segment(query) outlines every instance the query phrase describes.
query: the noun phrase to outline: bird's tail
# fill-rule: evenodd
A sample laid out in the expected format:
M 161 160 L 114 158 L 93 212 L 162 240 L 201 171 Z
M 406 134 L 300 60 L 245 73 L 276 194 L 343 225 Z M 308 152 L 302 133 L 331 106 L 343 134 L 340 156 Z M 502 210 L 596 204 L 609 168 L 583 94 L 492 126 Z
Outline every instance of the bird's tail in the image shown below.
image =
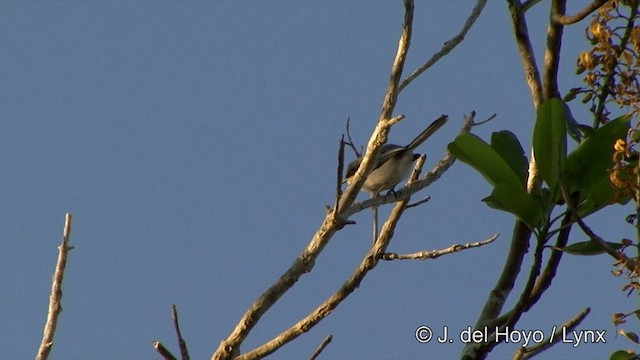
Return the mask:
M 423 131 L 410 143 L 406 147 L 407 149 L 412 150 L 416 148 L 430 137 L 434 133 L 447 122 L 448 118 L 447 115 L 442 115 L 434 121 Z

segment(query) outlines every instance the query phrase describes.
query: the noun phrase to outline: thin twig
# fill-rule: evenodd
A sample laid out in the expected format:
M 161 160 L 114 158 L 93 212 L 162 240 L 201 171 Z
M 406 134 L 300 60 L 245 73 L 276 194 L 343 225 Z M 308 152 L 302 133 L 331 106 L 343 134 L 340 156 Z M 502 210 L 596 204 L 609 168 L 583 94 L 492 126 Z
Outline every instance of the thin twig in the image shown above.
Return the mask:
M 71 230 L 72 214 L 66 212 L 61 245 L 58 247 L 59 253 L 53 276 L 52 284 L 49 301 L 47 317 L 44 328 L 43 337 L 35 359 L 39 360 L 43 360 L 47 359 L 53 345 L 53 341 L 59 315 L 62 310 L 61 302 L 62 294 L 62 283 L 67 260 L 68 253 L 73 248 L 68 246 Z
M 309 358 L 309 360 L 315 360 L 329 343 L 332 341 L 332 335 L 328 335 L 317 348 L 314 352 Z
M 424 251 L 408 254 L 400 254 L 389 252 L 383 254 L 382 259 L 385 260 L 422 260 L 435 259 L 441 256 L 458 252 L 469 249 L 486 245 L 496 240 L 499 236 L 499 234 L 495 234 L 487 239 L 478 242 L 468 243 L 463 245 L 455 244 L 440 250 Z
M 344 138 L 344 134 L 341 139 L 339 144 L 338 157 L 338 164 L 336 176 L 336 194 L 333 213 L 337 214 L 339 211 L 340 199 L 342 195 L 343 172 L 344 166 L 344 144 L 345 146 Z
M 175 304 L 172 304 L 171 310 L 173 323 L 174 323 L 174 329 L 175 329 L 182 360 L 189 360 L 190 358 L 186 344 L 182 336 L 180 331 L 177 310 Z
M 348 140 L 349 141 L 345 143 L 350 146 L 354 152 L 356 158 L 361 156 L 361 154 L 357 149 L 354 143 L 350 133 L 350 117 L 348 117 L 346 123 L 346 133 Z
M 524 360 L 532 357 L 546 350 L 563 339 L 561 335 L 563 332 L 571 332 L 583 321 L 590 312 L 590 308 L 588 307 L 581 311 L 572 318 L 558 327 L 554 326 L 554 332 L 547 339 L 542 341 L 531 347 L 520 347 L 515 353 L 512 359 L 517 360 Z
M 564 15 L 560 16 L 554 15 L 553 17 L 553 21 L 557 22 L 563 25 L 569 25 L 574 24 L 582 20 L 590 14 L 595 11 L 607 2 L 609 0 L 594 0 L 594 1 L 578 12 L 574 16 Z
M 478 0 L 470 15 L 464 23 L 463 27 L 457 35 L 444 43 L 443 47 L 428 60 L 411 73 L 408 77 L 401 82 L 398 92 L 400 92 L 416 78 L 421 74 L 432 66 L 451 51 L 464 40 L 464 38 L 479 16 L 487 2 L 487 0 Z
M 177 360 L 177 358 L 167 349 L 158 341 L 154 341 L 153 340 L 152 345 L 154 348 L 160 355 L 163 359 L 168 360 Z
M 478 122 L 474 122 L 473 125 L 474 126 L 479 126 L 484 124 L 492 120 L 497 117 L 497 114 L 495 113 L 491 115 L 486 119 L 482 121 Z
M 379 234 L 378 229 L 378 220 L 379 222 L 378 216 L 379 218 L 378 206 L 373 206 L 371 207 L 372 213 L 372 244 L 376 244 L 375 243 Z
M 416 207 L 422 204 L 426 203 L 431 200 L 430 196 L 425 196 L 424 198 L 420 200 L 407 205 L 407 209 L 414 207 Z

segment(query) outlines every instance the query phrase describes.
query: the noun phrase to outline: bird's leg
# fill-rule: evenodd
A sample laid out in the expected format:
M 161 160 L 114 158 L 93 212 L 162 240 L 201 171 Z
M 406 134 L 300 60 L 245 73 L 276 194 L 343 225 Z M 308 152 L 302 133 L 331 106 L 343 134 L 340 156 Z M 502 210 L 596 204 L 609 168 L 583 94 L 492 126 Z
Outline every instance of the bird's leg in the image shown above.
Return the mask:
M 372 235 L 372 245 L 374 245 L 377 239 L 379 233 L 378 226 L 378 206 L 376 205 L 377 206 L 372 206 L 372 224 L 373 228 Z M 371 197 L 373 198 L 377 196 L 379 194 L 371 193 Z
M 395 188 L 397 184 L 395 185 L 390 189 L 387 191 L 386 195 L 390 195 L 391 194 L 395 195 L 396 193 Z

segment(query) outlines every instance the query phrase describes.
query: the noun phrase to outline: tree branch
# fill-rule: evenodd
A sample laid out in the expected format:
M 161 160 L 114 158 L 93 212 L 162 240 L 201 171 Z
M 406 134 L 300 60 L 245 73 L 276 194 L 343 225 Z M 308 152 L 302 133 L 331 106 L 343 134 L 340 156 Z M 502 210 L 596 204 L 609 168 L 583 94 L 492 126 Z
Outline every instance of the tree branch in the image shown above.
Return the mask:
M 382 260 L 420 260 L 435 259 L 441 256 L 458 252 L 469 249 L 486 245 L 494 241 L 498 238 L 499 234 L 495 234 L 488 239 L 472 243 L 467 243 L 463 245 L 455 244 L 445 249 L 428 251 L 422 251 L 410 254 L 400 254 L 389 252 L 383 254 Z
M 502 310 L 509 295 L 513 289 L 516 279 L 520 272 L 523 260 L 529 246 L 531 231 L 522 221 L 516 220 L 508 255 L 499 279 L 487 299 L 479 317 L 475 325 L 475 329 L 483 328 L 494 322 Z M 539 73 L 529 35 L 526 20 L 524 14 L 525 10 L 519 0 L 507 0 L 517 47 L 525 75 L 526 81 L 529 87 L 534 107 L 537 109 L 542 102 L 544 97 Z M 486 354 L 488 343 L 470 343 L 465 346 L 461 358 L 466 359 L 474 359 L 483 358 Z M 537 166 L 532 149 L 529 165 L 529 176 L 527 182 L 527 190 L 530 194 L 539 187 L 539 183 Z M 536 4 L 530 0 L 527 4 L 528 8 Z
M 549 338 L 531 347 L 521 347 L 517 350 L 512 358 L 513 360 L 526 359 L 530 358 L 548 349 L 563 339 L 560 334 L 564 331 L 572 331 L 583 321 L 590 312 L 590 308 L 587 307 L 574 316 L 574 317 L 556 328 L 554 325 L 554 332 Z
M 553 21 L 563 25 L 569 25 L 574 24 L 582 20 L 590 14 L 598 9 L 609 0 L 594 0 L 594 1 L 581 10 L 573 16 L 561 15 L 555 15 L 552 17 Z
M 69 251 L 73 248 L 68 246 L 71 231 L 72 213 L 66 213 L 65 218 L 65 222 L 63 230 L 62 242 L 58 249 L 59 250 L 58 257 L 53 276 L 52 285 L 49 300 L 47 319 L 45 323 L 43 337 L 36 356 L 36 360 L 43 360 L 47 359 L 53 345 L 53 341 L 57 323 L 58 317 L 62 310 L 61 302 L 62 294 L 61 288 L 68 255 Z
M 544 270 L 542 272 L 536 282 L 531 294 L 531 297 L 529 301 L 529 307 L 535 304 L 546 290 L 550 287 L 551 283 L 554 278 L 561 259 L 563 254 L 563 251 L 553 251 L 550 255 Z M 572 219 L 570 214 L 566 213 L 561 223 L 561 230 L 558 234 L 555 246 L 560 248 L 565 247 L 568 241 L 571 230 Z
M 167 349 L 164 347 L 160 341 L 154 341 L 153 340 L 152 345 L 162 358 L 166 360 L 177 360 L 175 356 Z
M 552 20 L 556 17 L 563 16 L 566 10 L 566 0 L 552 0 L 550 14 L 550 19 L 547 31 L 547 45 L 544 58 L 543 83 L 543 95 L 546 100 L 555 97 L 560 97 L 557 81 L 557 75 L 560 58 L 561 47 L 563 31 L 563 24 Z
M 322 342 L 314 352 L 309 358 L 309 360 L 315 360 L 321 353 L 324 349 L 332 340 L 332 335 L 328 335 Z
M 499 279 L 487 299 L 480 315 L 475 325 L 475 329 L 480 329 L 492 323 L 497 318 L 514 286 L 516 278 L 520 272 L 524 256 L 528 250 L 531 231 L 523 222 L 517 220 L 515 225 L 509 252 Z M 480 353 L 483 353 L 488 345 L 485 343 L 469 343 L 463 350 L 462 359 L 476 359 L 485 357 Z
M 487 0 L 478 0 L 470 15 L 464 23 L 462 28 L 458 34 L 444 43 L 443 47 L 428 60 L 411 73 L 407 78 L 403 80 L 399 87 L 398 93 L 400 92 L 416 78 L 421 74 L 432 66 L 445 56 L 464 40 L 464 38 L 479 16 L 487 2 Z
M 211 359 L 227 359 L 240 354 L 240 346 L 260 319 L 275 303 L 278 299 L 296 283 L 303 274 L 309 272 L 313 269 L 316 259 L 335 233 L 345 225 L 348 216 L 344 210 L 329 212 L 309 243 L 285 273 L 261 295 L 257 298 L 245 313 L 227 338 L 222 340 Z M 391 117 L 397 98 L 397 88 L 410 42 L 413 16 L 413 0 L 404 0 L 405 14 L 402 34 L 400 38 L 381 112 L 375 129 L 369 141 L 361 166 L 354 176 L 354 180 L 341 196 L 337 209 L 347 209 L 354 201 L 374 163 L 375 158 L 378 154 L 380 147 L 384 144 L 392 122 Z M 269 353 L 277 348 L 270 349 L 274 344 L 273 340 L 259 348 Z
M 347 217 L 371 207 L 391 203 L 402 200 L 414 194 L 437 180 L 452 166 L 455 161 L 455 157 L 448 152 L 445 156 L 438 162 L 430 172 L 426 173 L 423 178 L 394 192 L 368 199 L 361 202 L 354 202 L 348 209 L 344 209 L 343 215 Z M 469 114 L 464 116 L 463 125 L 460 130 L 460 134 L 468 133 L 474 125 L 475 111 Z
M 382 226 L 378 239 L 368 251 L 350 277 L 344 282 L 340 288 L 305 317 L 272 339 L 253 350 L 238 356 L 234 360 L 246 360 L 263 358 L 274 352 L 282 346 L 308 331 L 320 321 L 327 316 L 345 299 L 358 287 L 364 278 L 378 263 L 384 253 L 393 235 L 395 228 L 409 201 L 409 197 L 395 204 L 388 218 Z M 419 172 L 418 170 L 422 163 L 418 162 L 409 182 L 415 181 Z
M 182 360 L 189 360 L 190 358 L 186 344 L 182 336 L 180 331 L 177 310 L 175 304 L 172 304 L 171 310 L 172 318 L 174 325 L 174 329 L 175 329 Z
M 518 0 L 508 0 L 513 29 L 517 46 L 524 71 L 527 83 L 529 87 L 534 107 L 537 109 L 543 98 L 540 76 L 538 70 L 533 49 L 531 44 L 525 17 Z

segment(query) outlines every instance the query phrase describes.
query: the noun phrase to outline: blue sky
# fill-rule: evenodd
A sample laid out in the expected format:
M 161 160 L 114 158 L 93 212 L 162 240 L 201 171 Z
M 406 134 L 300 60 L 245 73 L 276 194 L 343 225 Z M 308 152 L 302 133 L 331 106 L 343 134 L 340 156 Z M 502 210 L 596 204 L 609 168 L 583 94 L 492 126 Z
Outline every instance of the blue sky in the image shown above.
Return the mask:
M 349 116 L 355 142 L 365 144 L 377 118 L 404 13 L 400 2 L 303 2 L 1 1 L 0 6 L 0 160 L 0 219 L 4 248 L 0 253 L 0 358 L 19 359 L 34 357 L 40 340 L 65 212 L 73 213 L 72 246 L 63 287 L 63 306 L 51 359 L 155 359 L 151 341 L 160 340 L 177 354 L 169 310 L 172 302 L 178 306 L 182 330 L 194 359 L 208 358 L 250 304 L 289 266 L 324 218 L 323 205 L 333 203 L 337 144 Z M 486 208 L 480 200 L 491 190 L 482 178 L 459 162 L 436 183 L 419 193 L 432 201 L 405 213 L 389 249 L 399 253 L 438 249 L 502 234 L 494 244 L 435 260 L 382 262 L 347 300 L 325 320 L 272 357 L 306 359 L 325 336 L 333 333 L 333 342 L 325 349 L 324 358 L 451 358 L 459 355 L 463 344 L 419 344 L 413 333 L 422 324 L 456 333 L 473 324 L 504 262 L 513 223 L 511 216 Z M 501 128 L 513 131 L 528 149 L 534 113 L 513 40 L 505 1 L 491 1 L 463 43 L 403 92 L 395 111 L 407 117 L 391 131 L 390 141 L 404 145 L 440 114 L 449 114 L 450 122 L 418 150 L 428 153 L 427 168 L 444 155 L 446 144 L 455 138 L 464 115 L 475 109 L 481 119 L 497 112 L 498 118 L 474 131 L 485 139 Z M 610 314 L 632 310 L 638 301 L 618 292 L 624 281 L 610 275 L 612 259 L 604 257 L 566 257 L 551 289 L 535 308 L 523 316 L 518 328 L 546 332 L 588 306 L 593 310 L 579 329 L 606 330 L 606 344 L 572 346 L 565 343 L 545 352 L 540 359 L 602 357 L 631 344 L 615 336 Z M 281 332 L 316 306 L 340 286 L 370 246 L 370 214 L 365 212 L 353 216 L 358 225 L 347 227 L 332 240 L 313 268 L 260 322 L 243 346 L 246 351 Z M 406 69 L 413 70 L 456 34 L 474 4 L 467 1 L 417 2 L 413 38 Z M 584 23 L 566 30 L 559 81 L 562 92 L 581 83 L 574 73 L 575 55 L 589 46 L 583 37 Z M 612 242 L 633 233 L 623 218 L 632 208 L 615 207 L 588 221 L 595 231 Z M 542 2 L 528 17 L 536 54 L 541 59 L 547 15 Z M 491 357 L 509 358 L 519 344 L 499 345 Z M 589 115 L 573 103 L 576 118 L 590 123 Z M 571 14 L 587 2 L 569 2 Z M 570 241 L 582 241 L 586 237 L 575 230 Z

